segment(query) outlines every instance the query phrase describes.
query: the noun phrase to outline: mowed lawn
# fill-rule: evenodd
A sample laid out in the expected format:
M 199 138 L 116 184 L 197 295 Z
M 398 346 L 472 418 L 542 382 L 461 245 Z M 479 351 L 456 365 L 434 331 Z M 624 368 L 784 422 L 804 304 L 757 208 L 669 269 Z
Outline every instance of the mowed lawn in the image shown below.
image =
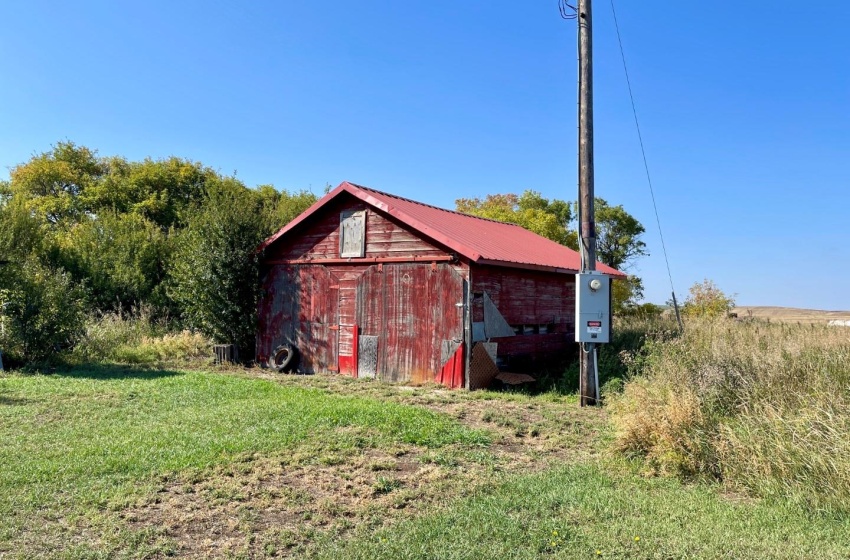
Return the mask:
M 45 376 L 0 376 L 0 558 L 320 557 L 329 558 L 850 558 L 850 524 L 847 519 L 806 516 L 790 508 L 723 493 L 719 487 L 643 477 L 628 464 L 607 459 L 601 443 L 582 449 L 583 442 L 604 437 L 604 413 L 577 409 L 574 399 L 404 388 L 326 378 L 288 377 L 278 381 L 214 372 L 151 371 L 106 367 Z
M 268 381 L 203 372 L 139 371 L 108 368 L 65 375 L 0 377 L 0 555 L 37 556 L 56 553 L 61 556 L 84 557 L 97 552 L 136 552 L 126 549 L 151 546 L 149 552 L 169 552 L 160 539 L 150 539 L 149 529 L 138 532 L 122 526 L 110 514 L 133 504 L 135 500 L 157 489 L 160 476 L 186 471 L 202 471 L 243 458 L 247 452 L 280 456 L 307 443 L 318 453 L 334 450 L 344 458 L 346 451 L 406 444 L 437 448 L 449 444 L 484 445 L 489 441 L 485 432 L 467 429 L 448 417 L 424 409 L 368 399 L 326 394 L 318 390 L 281 386 Z

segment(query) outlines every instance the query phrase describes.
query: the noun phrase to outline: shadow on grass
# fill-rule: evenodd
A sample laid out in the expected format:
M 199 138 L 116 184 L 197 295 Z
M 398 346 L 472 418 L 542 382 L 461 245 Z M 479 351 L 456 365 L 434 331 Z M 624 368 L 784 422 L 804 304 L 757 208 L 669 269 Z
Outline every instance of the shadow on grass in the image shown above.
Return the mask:
M 31 400 L 23 398 L 12 397 L 0 395 L 0 406 L 9 405 L 7 406 L 21 405 L 25 405 L 31 402 Z
M 154 379 L 184 375 L 184 372 L 172 370 L 147 368 L 137 366 L 121 365 L 112 365 L 92 364 L 56 369 L 55 375 L 66 377 L 77 378 L 110 380 L 130 378 L 135 379 Z

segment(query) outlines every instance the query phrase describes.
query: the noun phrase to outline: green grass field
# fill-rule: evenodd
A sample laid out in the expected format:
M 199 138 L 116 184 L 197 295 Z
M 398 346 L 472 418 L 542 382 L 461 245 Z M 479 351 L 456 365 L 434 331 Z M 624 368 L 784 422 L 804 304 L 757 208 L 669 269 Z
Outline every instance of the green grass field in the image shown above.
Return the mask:
M 597 465 L 584 464 L 554 469 L 537 475 L 517 477 L 458 502 L 445 511 L 406 521 L 386 530 L 327 548 L 319 557 L 330 559 L 440 559 L 633 558 L 847 558 L 850 553 L 850 523 L 808 518 L 795 511 L 762 504 L 736 502 L 718 494 L 713 487 L 683 485 L 671 479 L 647 479 L 623 473 L 615 474 Z
M 714 485 L 687 486 L 673 480 L 643 478 L 634 466 L 608 458 L 604 452 L 609 432 L 604 411 L 578 409 L 574 397 L 448 391 L 434 387 L 411 388 L 322 376 L 260 379 L 252 373 L 145 370 L 115 367 L 93 367 L 52 375 L 5 375 L 0 381 L 0 558 L 318 557 L 323 558 L 841 558 L 850 557 L 850 525 L 845 518 L 808 517 L 786 506 L 725 495 Z
M 0 382 L 0 503 L 0 554 L 31 556 L 53 553 L 73 557 L 119 550 L 149 541 L 150 526 L 136 532 L 122 525 L 115 514 L 158 491 L 164 477 L 182 473 L 196 476 L 254 454 L 279 457 L 298 452 L 318 462 L 333 454 L 342 460 L 365 449 L 412 444 L 436 449 L 451 444 L 466 446 L 486 445 L 488 438 L 484 432 L 467 429 L 453 420 L 427 410 L 369 399 L 324 394 L 317 390 L 280 386 L 268 381 L 197 372 L 141 371 L 103 368 L 66 375 L 4 377 Z

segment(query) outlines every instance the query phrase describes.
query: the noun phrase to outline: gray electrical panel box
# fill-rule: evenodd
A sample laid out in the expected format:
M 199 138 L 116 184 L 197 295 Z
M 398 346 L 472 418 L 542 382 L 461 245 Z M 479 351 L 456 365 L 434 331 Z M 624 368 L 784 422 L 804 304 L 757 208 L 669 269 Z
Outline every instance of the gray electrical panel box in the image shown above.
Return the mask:
M 576 277 L 575 340 L 579 342 L 606 343 L 610 341 L 611 320 L 610 299 L 610 277 L 598 272 L 577 273 Z

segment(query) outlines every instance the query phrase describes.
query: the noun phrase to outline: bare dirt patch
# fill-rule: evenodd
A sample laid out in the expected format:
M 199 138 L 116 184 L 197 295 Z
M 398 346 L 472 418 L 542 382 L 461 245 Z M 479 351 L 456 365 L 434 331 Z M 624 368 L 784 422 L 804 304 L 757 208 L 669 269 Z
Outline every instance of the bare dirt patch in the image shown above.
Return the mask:
M 247 372 L 285 384 L 295 384 L 348 395 L 360 395 L 427 408 L 450 415 L 466 426 L 486 429 L 494 435 L 489 446 L 451 445 L 432 449 L 411 445 L 397 445 L 387 449 L 368 448 L 350 451 L 317 449 L 308 445 L 285 457 L 245 455 L 224 467 L 197 473 L 183 473 L 162 482 L 159 492 L 120 514 L 131 529 L 153 531 L 172 540 L 177 556 L 195 558 L 242 556 L 253 557 L 308 556 L 313 544 L 326 539 L 343 539 L 356 532 L 367 532 L 392 523 L 400 516 L 411 517 L 501 480 L 506 473 L 521 474 L 538 471 L 559 463 L 579 461 L 597 454 L 605 415 L 601 409 L 580 409 L 574 404 L 563 400 L 445 390 L 438 387 L 409 387 L 341 378 L 337 376 L 279 376 L 256 370 Z

